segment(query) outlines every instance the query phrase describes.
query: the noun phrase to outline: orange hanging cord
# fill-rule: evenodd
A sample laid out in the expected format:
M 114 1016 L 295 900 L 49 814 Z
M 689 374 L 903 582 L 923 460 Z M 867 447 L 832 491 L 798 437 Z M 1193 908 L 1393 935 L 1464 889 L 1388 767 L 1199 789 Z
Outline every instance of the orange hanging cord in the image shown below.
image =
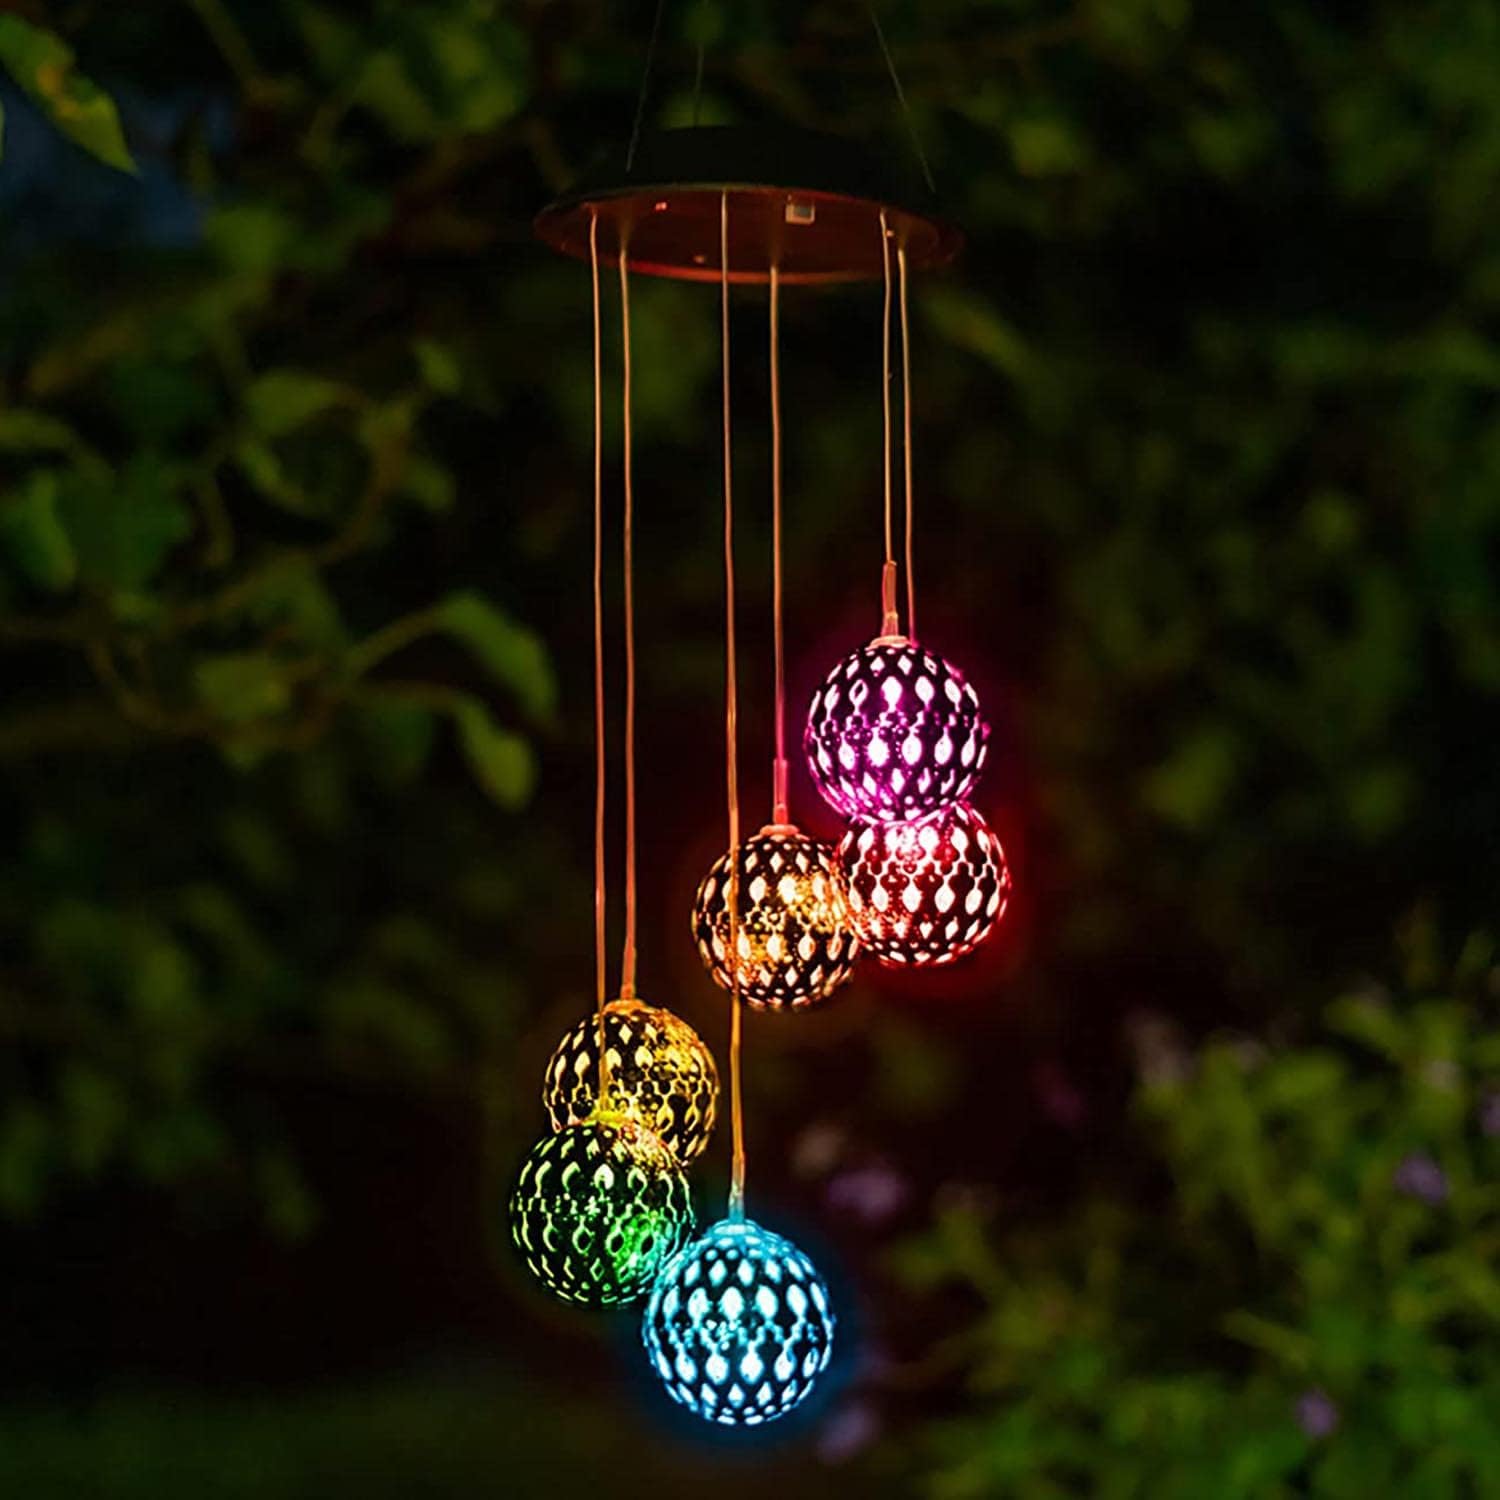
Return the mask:
M 627 246 L 622 238 L 618 261 L 622 319 L 623 435 L 623 595 L 625 656 L 625 932 L 622 956 L 621 999 L 635 999 L 637 915 L 636 849 L 636 683 L 633 569 L 633 469 L 631 329 Z
M 731 999 L 730 1079 L 731 1083 L 732 1163 L 728 1210 L 731 1221 L 744 1220 L 745 1158 L 742 1089 L 742 1005 L 739 974 L 739 827 L 737 745 L 737 668 L 733 516 L 728 194 L 722 192 L 720 221 L 721 259 L 721 321 L 723 437 L 724 552 L 726 596 L 726 782 L 729 834 L 729 904 Z
M 773 766 L 772 823 L 778 826 L 789 825 L 783 613 L 782 523 L 782 441 L 780 373 L 780 267 L 773 261 L 769 271 L 769 353 L 771 412 L 773 523 L 772 527 L 775 749 Z
M 911 388 L 910 326 L 908 298 L 908 268 L 905 242 L 898 242 L 899 294 L 902 361 L 904 490 L 905 506 L 905 557 L 907 602 L 906 633 L 909 638 L 916 639 L 913 554 L 913 505 L 912 399 Z
M 894 553 L 893 520 L 893 479 L 891 394 L 892 374 L 891 362 L 892 284 L 890 253 L 890 232 L 886 213 L 882 210 L 880 218 L 884 288 L 882 339 L 883 474 L 884 480 L 884 562 L 882 574 L 882 637 L 895 637 L 901 634 L 897 603 L 897 564 Z
M 603 546 L 602 329 L 598 245 L 598 211 L 591 217 L 590 250 L 592 285 L 594 407 L 594 440 L 593 579 L 595 762 L 596 781 L 594 878 L 595 948 L 599 1068 L 596 1110 L 606 1109 L 610 1078 L 606 1034 L 605 1008 L 607 1003 L 605 822 L 606 778 L 602 568 Z

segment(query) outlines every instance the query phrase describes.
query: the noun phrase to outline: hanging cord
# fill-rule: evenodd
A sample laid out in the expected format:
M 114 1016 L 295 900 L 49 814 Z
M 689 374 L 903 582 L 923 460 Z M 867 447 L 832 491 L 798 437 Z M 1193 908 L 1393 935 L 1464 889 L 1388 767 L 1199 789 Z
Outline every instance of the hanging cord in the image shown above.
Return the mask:
M 593 569 L 595 757 L 596 788 L 595 809 L 595 944 L 599 1069 L 596 1109 L 600 1113 L 606 1109 L 610 1083 L 605 1014 L 607 998 L 605 819 L 606 782 L 602 564 L 603 548 L 602 330 L 598 246 L 598 216 L 596 210 L 591 214 L 590 253 L 592 284 L 594 402 L 594 540 Z
M 665 5 L 665 0 L 658 0 L 655 10 L 626 158 L 625 171 L 627 177 L 632 170 L 641 132 Z
M 890 257 L 890 236 L 886 212 L 881 210 L 880 221 L 884 286 L 882 357 L 883 464 L 884 486 L 884 563 L 882 575 L 882 637 L 900 636 L 900 626 L 897 608 L 897 565 L 894 553 L 893 524 L 893 481 L 891 391 L 892 377 L 891 360 L 892 284 Z
M 733 1151 L 728 1217 L 738 1223 L 744 1218 L 745 1157 L 742 1090 L 742 1013 L 739 960 L 739 869 L 740 845 L 737 752 L 737 672 L 733 522 L 728 195 L 721 192 L 721 327 L 723 431 L 724 557 L 726 598 L 726 783 L 729 835 L 729 965 L 731 980 L 731 1025 L 730 1066 Z
M 773 766 L 773 823 L 781 827 L 789 824 L 783 616 L 782 519 L 782 448 L 780 362 L 780 266 L 773 261 L 769 270 L 769 310 L 773 525 L 773 603 L 775 754 Z
M 701 0 L 698 15 L 698 29 L 691 120 L 692 126 L 696 128 L 700 122 L 700 118 L 706 47 L 706 35 L 708 11 L 708 0 Z
M 915 618 L 913 554 L 913 476 L 910 329 L 908 298 L 908 265 L 904 241 L 898 241 L 897 252 L 899 276 L 900 329 L 901 333 L 904 431 L 903 438 L 905 518 L 905 559 L 907 600 L 906 633 L 910 639 L 916 639 Z
M 619 272 L 623 351 L 623 457 L 624 481 L 623 531 L 623 597 L 626 677 L 625 698 L 625 934 L 622 955 L 621 999 L 635 999 L 637 914 L 636 759 L 635 708 L 636 684 L 633 566 L 633 465 L 631 328 L 627 247 L 622 240 L 619 253 Z
M 893 56 L 891 52 L 873 0 L 866 0 L 866 8 L 893 86 L 894 91 L 913 150 L 929 193 L 936 194 L 936 186 Z

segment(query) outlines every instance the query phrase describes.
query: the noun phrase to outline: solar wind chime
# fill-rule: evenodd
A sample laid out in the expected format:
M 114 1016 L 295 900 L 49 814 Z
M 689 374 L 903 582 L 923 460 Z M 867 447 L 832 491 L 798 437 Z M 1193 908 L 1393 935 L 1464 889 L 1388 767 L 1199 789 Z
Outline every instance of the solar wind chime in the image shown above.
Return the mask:
M 999 841 L 967 801 L 984 763 L 988 730 L 971 685 L 914 637 L 909 272 L 947 264 L 961 237 L 897 186 L 885 169 L 848 143 L 800 131 L 698 126 L 642 137 L 639 113 L 628 149 L 538 215 L 540 238 L 592 268 L 594 348 L 595 853 L 597 1009 L 562 1040 L 546 1070 L 545 1103 L 553 1129 L 527 1155 L 511 1200 L 512 1236 L 531 1270 L 560 1299 L 605 1308 L 646 1298 L 643 1337 L 649 1362 L 674 1400 L 710 1422 L 748 1428 L 782 1416 L 805 1399 L 830 1361 L 835 1319 L 826 1284 L 801 1249 L 746 1217 L 742 1075 L 743 1010 L 794 1011 L 822 1002 L 848 980 L 861 952 L 891 967 L 942 964 L 972 950 L 1002 916 L 1011 883 Z M 699 885 L 691 926 L 706 969 L 730 997 L 731 1184 L 726 1215 L 695 1239 L 685 1169 L 708 1145 L 719 1088 L 712 1055 L 684 1020 L 635 996 L 635 821 L 630 282 L 636 273 L 718 285 L 721 322 L 727 849 Z M 884 541 L 879 635 L 837 665 L 812 697 L 803 740 L 814 784 L 849 826 L 836 850 L 801 832 L 788 808 L 782 578 L 781 288 L 863 280 L 883 283 Z M 738 776 L 731 324 L 731 288 L 766 286 L 769 312 L 775 698 L 771 819 L 741 839 Z M 619 996 L 609 999 L 605 961 L 603 621 L 601 604 L 603 479 L 600 268 L 617 273 L 622 324 L 626 823 L 625 940 Z M 893 529 L 892 304 L 900 309 L 907 613 L 902 627 Z

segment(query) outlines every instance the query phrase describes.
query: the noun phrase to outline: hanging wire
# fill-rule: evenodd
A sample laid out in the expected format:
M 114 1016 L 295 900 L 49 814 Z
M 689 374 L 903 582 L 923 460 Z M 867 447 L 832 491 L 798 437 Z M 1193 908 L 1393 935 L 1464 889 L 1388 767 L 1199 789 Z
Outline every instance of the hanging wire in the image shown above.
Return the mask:
M 882 575 L 882 636 L 898 636 L 900 631 L 896 600 L 897 568 L 894 552 L 893 521 L 893 481 L 891 391 L 892 378 L 891 359 L 892 284 L 890 256 L 890 235 L 886 210 L 881 209 L 880 224 L 884 286 L 882 353 L 883 465 L 884 485 L 884 563 Z
M 773 824 L 789 824 L 783 614 L 782 519 L 782 444 L 780 366 L 780 266 L 773 261 L 769 269 L 769 311 L 773 526 L 773 604 L 775 755 L 773 766 Z
M 742 1087 L 742 1008 L 739 959 L 739 823 L 737 746 L 737 675 L 732 465 L 729 239 L 728 193 L 721 193 L 720 235 L 724 532 L 724 556 L 726 599 L 726 783 L 729 835 L 729 901 L 731 1004 L 730 1074 L 733 1151 L 728 1210 L 730 1219 L 737 1222 L 744 1218 L 745 1160 Z
M 691 121 L 693 128 L 700 124 L 700 117 L 705 61 L 708 11 L 708 0 L 701 0 L 698 13 L 696 54 Z
M 625 170 L 627 177 L 632 169 L 640 137 L 665 6 L 665 0 L 658 0 L 655 10 L 626 158 Z
M 593 327 L 594 429 L 594 530 L 593 579 L 595 764 L 596 773 L 594 890 L 596 980 L 599 1070 L 596 1110 L 606 1109 L 610 1078 L 606 1039 L 605 1009 L 607 1002 L 605 810 L 606 783 L 603 618 L 603 431 L 602 408 L 602 330 L 598 241 L 598 215 L 596 209 L 591 213 L 590 240 Z
M 623 596 L 625 651 L 625 791 L 626 809 L 625 848 L 625 934 L 622 955 L 621 999 L 635 998 L 637 917 L 636 754 L 636 682 L 633 565 L 633 464 L 631 327 L 627 247 L 622 238 L 618 261 L 621 304 L 623 355 L 623 458 L 624 482 L 623 531 Z
M 902 356 L 904 491 L 905 507 L 905 560 L 907 600 L 906 633 L 909 638 L 916 639 L 914 591 L 913 550 L 913 477 L 910 327 L 908 296 L 908 268 L 905 241 L 898 241 L 897 252 L 899 275 L 900 324 Z
M 932 194 L 936 195 L 936 186 L 926 154 L 923 148 L 902 82 L 873 1 L 866 0 L 866 8 L 891 80 L 895 94 L 912 147 L 928 190 Z

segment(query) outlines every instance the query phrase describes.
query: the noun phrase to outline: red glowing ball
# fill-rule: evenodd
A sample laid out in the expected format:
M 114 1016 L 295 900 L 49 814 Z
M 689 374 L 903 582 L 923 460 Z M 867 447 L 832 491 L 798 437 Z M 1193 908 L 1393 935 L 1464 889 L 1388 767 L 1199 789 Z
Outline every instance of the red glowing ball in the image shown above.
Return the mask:
M 839 859 L 846 878 L 850 918 L 862 949 L 887 966 L 930 966 L 948 963 L 970 952 L 989 935 L 1003 915 L 1013 885 L 1001 842 L 978 813 L 962 802 L 907 822 L 853 821 L 839 847 Z

